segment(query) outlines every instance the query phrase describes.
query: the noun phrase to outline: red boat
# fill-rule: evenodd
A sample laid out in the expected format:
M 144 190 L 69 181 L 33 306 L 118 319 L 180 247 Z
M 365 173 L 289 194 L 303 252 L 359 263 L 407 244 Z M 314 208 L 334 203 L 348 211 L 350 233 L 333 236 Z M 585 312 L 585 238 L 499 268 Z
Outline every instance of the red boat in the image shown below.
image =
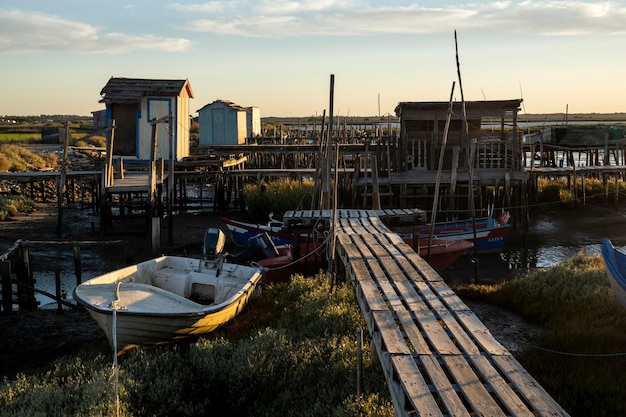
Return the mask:
M 465 254 L 468 250 L 474 246 L 472 242 L 466 241 L 450 241 L 435 239 L 431 240 L 430 251 L 430 257 L 428 253 L 428 238 L 420 238 L 419 243 L 418 254 L 424 258 L 437 272 L 441 272 L 457 259 Z

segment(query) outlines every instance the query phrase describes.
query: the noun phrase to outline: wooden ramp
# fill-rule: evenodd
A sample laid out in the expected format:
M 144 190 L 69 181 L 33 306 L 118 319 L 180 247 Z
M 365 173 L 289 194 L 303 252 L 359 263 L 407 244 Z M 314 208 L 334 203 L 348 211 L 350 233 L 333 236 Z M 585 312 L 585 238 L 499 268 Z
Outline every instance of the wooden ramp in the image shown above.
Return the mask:
M 337 215 L 337 252 L 354 286 L 357 298 L 383 367 L 393 400 L 396 416 L 568 416 L 563 409 L 495 338 L 479 319 L 445 283 L 439 275 L 396 234 L 389 230 L 374 211 L 358 211 L 340 210 Z M 306 212 L 290 212 L 288 216 L 293 218 Z

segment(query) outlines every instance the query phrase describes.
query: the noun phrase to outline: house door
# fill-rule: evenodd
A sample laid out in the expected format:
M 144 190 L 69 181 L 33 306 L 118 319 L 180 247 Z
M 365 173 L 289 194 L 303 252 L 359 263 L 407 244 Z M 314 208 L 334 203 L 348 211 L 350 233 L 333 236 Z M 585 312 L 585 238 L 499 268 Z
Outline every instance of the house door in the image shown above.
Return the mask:
M 122 156 L 136 156 L 137 152 L 137 142 L 136 138 L 137 132 L 137 104 L 113 104 L 111 107 L 111 117 L 115 122 L 113 149 L 113 155 Z
M 213 142 L 215 144 L 226 144 L 226 136 L 225 117 L 225 113 L 224 109 L 212 109 L 212 120 Z
M 167 160 L 169 159 L 170 135 L 168 123 L 157 123 L 157 152 L 156 157 L 157 159 L 161 158 Z M 160 99 L 162 98 L 154 99 L 150 98 L 147 103 L 148 105 L 148 120 L 160 119 L 170 114 L 171 108 L 171 103 L 170 99 Z M 176 155 L 174 155 L 174 156 L 176 160 Z

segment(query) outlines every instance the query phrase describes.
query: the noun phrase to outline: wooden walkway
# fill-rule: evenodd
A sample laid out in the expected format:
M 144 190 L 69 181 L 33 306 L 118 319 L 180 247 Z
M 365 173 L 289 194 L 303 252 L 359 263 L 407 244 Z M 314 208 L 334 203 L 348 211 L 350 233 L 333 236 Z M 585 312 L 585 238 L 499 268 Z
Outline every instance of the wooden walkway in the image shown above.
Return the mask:
M 354 287 L 359 304 L 386 376 L 397 416 L 568 416 L 563 409 L 492 335 L 486 327 L 430 266 L 382 222 L 377 211 L 355 210 L 339 210 L 337 214 L 337 252 Z M 308 218 L 310 212 L 287 212 L 287 219 Z M 318 211 L 313 217 L 325 214 Z

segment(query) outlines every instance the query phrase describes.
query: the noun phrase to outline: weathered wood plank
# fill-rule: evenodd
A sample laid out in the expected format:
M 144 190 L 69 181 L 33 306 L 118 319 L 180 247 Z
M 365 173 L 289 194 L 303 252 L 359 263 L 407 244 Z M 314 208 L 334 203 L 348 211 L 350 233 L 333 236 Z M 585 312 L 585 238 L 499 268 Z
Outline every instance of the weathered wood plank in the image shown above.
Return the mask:
M 540 416 L 560 417 L 569 415 L 563 409 L 539 384 L 519 363 L 516 359 L 509 355 L 504 356 L 493 356 L 492 359 L 500 371 L 510 379 L 512 387 L 525 399 L 532 409 L 533 413 Z
M 446 368 L 454 379 L 458 387 L 473 411 L 477 415 L 494 417 L 501 416 L 505 416 L 506 414 L 491 396 L 476 374 L 461 355 L 443 355 L 442 360 Z
M 448 335 L 442 324 L 432 312 L 428 311 L 420 311 L 415 313 L 416 318 L 419 325 L 423 330 L 427 340 L 429 340 L 437 353 L 444 355 L 456 355 L 461 354 L 455 344 Z
M 462 401 L 452 383 L 442 368 L 437 358 L 431 355 L 420 355 L 419 357 L 422 367 L 433 385 L 438 396 L 441 400 L 449 416 L 469 416 L 471 415 Z
M 411 354 L 410 350 L 405 341 L 390 311 L 388 310 L 381 311 L 377 310 L 372 312 L 377 328 L 381 335 L 383 344 L 381 349 L 390 354 L 404 354 L 408 355 Z
M 466 330 L 467 334 L 471 335 L 482 349 L 492 355 L 505 355 L 509 353 L 507 349 L 495 339 L 489 330 L 478 318 L 472 311 L 456 311 L 455 313 L 458 319 Z
M 429 389 L 416 364 L 410 356 L 394 355 L 391 359 L 397 378 L 402 386 L 404 392 L 398 392 L 393 396 L 397 398 L 398 403 L 395 407 L 399 406 L 408 414 L 420 416 L 444 416 Z M 411 406 L 409 408 L 406 403 L 407 399 Z M 457 414 L 461 416 L 464 414 Z
M 504 405 L 509 411 L 510 415 L 516 416 L 533 417 L 533 413 L 514 391 L 507 382 L 498 372 L 496 368 L 491 364 L 487 358 L 481 355 L 476 355 L 468 358 L 472 365 L 480 372 L 481 376 L 487 385 L 490 386 L 495 395 Z

